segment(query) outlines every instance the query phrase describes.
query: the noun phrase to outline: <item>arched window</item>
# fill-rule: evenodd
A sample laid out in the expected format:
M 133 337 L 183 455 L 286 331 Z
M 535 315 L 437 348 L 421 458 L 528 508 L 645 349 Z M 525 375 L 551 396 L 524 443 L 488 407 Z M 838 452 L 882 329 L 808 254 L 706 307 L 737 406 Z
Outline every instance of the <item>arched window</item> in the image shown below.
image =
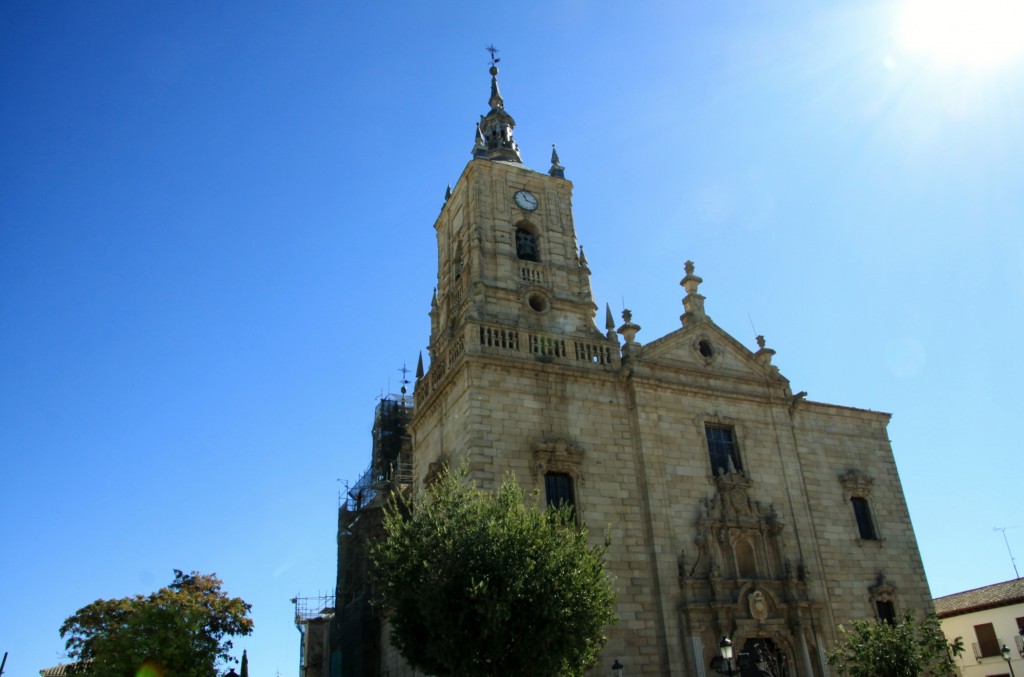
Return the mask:
M 461 279 L 462 273 L 464 266 L 464 261 L 462 251 L 462 245 L 460 242 L 456 248 L 452 268 L 454 280 L 457 282 Z
M 516 229 L 516 254 L 519 259 L 528 261 L 539 262 L 540 260 L 538 248 L 535 235 L 530 231 L 524 228 L 520 227 Z
M 738 578 L 751 579 L 757 578 L 758 572 L 755 554 L 752 545 L 744 539 L 736 542 L 734 549 L 735 554 Z

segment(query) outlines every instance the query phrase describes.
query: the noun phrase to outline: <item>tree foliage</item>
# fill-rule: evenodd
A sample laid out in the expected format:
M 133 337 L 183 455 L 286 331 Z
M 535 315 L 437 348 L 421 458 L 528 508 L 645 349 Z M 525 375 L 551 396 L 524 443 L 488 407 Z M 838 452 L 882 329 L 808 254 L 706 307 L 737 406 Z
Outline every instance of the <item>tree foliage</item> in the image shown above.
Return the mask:
M 577 527 L 571 507 L 545 511 L 529 501 L 510 475 L 495 493 L 484 493 L 468 482 L 465 468 L 458 472 L 446 472 L 413 503 L 394 497 L 383 519 L 386 536 L 372 551 L 377 586 L 383 606 L 389 610 L 393 644 L 414 668 L 438 676 L 579 675 L 596 660 L 606 640 L 602 628 L 615 621 L 613 587 L 604 566 L 608 540 L 597 546 L 589 546 L 587 529 Z
M 954 674 L 954 658 L 964 651 L 962 638 L 958 637 L 953 643 L 948 643 L 942 632 L 938 618 L 933 613 L 918 622 L 909 610 L 897 624 L 884 621 L 856 621 L 849 631 L 840 624 L 843 641 L 828 653 L 828 663 L 841 673 L 854 677 L 917 677 L 924 672 L 936 677 Z
M 66 639 L 67 654 L 79 661 L 77 672 L 113 677 L 216 677 L 218 664 L 232 660 L 229 653 L 233 643 L 224 637 L 252 633 L 253 623 L 248 614 L 251 606 L 239 598 L 230 598 L 221 589 L 222 582 L 213 575 L 175 570 L 175 579 L 170 585 L 146 596 L 140 595 L 118 599 L 94 601 L 63 621 L 59 634 Z

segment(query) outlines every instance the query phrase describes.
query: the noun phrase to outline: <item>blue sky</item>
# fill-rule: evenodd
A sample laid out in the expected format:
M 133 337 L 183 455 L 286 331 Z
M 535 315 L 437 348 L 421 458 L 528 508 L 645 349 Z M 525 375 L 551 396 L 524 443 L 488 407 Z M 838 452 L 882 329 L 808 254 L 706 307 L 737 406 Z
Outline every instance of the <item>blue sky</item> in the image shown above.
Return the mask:
M 749 347 L 764 333 L 783 374 L 814 400 L 893 412 L 890 433 L 933 594 L 940 595 L 1012 578 L 1013 570 L 999 526 L 1024 568 L 1024 523 L 1015 516 L 1024 372 L 1018 353 L 1024 303 L 1024 66 L 1020 52 L 993 46 L 1024 43 L 1020 14 L 985 22 L 1000 2 L 978 2 L 966 17 L 919 14 L 909 2 L 650 2 L 396 3 L 308 2 L 48 3 L 14 0 L 0 4 L 0 523 L 4 554 L 0 590 L 0 651 L 10 651 L 6 675 L 24 677 L 61 661 L 60 621 L 91 600 L 147 592 L 171 581 L 173 568 L 218 573 L 228 592 L 252 602 L 256 633 L 244 639 L 254 675 L 298 675 L 298 640 L 289 599 L 333 587 L 337 495 L 368 463 L 372 409 L 379 394 L 398 389 L 402 363 L 412 367 L 428 339 L 430 293 L 437 273 L 432 221 L 471 153 L 474 126 L 488 99 L 487 43 L 501 49 L 501 86 L 527 166 L 545 172 L 554 142 L 574 188 L 575 225 L 590 262 L 595 299 L 632 310 L 646 343 L 678 327 L 684 260 L 695 260 L 710 317 Z

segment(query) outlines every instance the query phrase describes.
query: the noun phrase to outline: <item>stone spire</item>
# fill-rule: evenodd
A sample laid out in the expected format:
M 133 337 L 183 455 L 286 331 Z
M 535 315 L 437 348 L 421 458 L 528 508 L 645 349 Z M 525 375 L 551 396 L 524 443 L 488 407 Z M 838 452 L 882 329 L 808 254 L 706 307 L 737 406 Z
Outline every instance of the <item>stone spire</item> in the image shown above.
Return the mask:
M 499 89 L 497 77 L 498 72 L 497 63 L 501 60 L 495 56 L 498 50 L 492 46 L 487 48 L 491 55 L 491 91 L 489 100 L 490 110 L 487 115 L 481 117 L 473 153 L 474 157 L 485 157 L 492 160 L 500 160 L 518 163 L 522 162 L 518 147 L 513 138 L 512 131 L 515 125 L 514 119 L 505 111 L 504 102 Z
M 430 351 L 431 360 L 434 358 L 433 347 L 437 344 L 440 325 L 440 310 L 437 295 L 437 290 L 435 286 L 432 295 L 429 314 L 431 325 L 431 345 L 427 347 Z
M 487 149 L 484 140 L 483 133 L 481 129 L 481 124 L 477 123 L 476 127 L 475 140 L 474 146 L 472 152 L 474 158 L 480 157 L 485 159 L 487 156 Z
M 551 176 L 559 178 L 564 178 L 564 167 L 560 163 L 559 157 L 556 150 L 555 144 L 552 144 L 551 165 L 552 165 L 548 172 Z
M 605 321 L 606 335 L 608 339 L 618 342 L 618 338 L 615 326 L 615 321 L 610 309 L 610 305 L 606 303 L 606 316 Z

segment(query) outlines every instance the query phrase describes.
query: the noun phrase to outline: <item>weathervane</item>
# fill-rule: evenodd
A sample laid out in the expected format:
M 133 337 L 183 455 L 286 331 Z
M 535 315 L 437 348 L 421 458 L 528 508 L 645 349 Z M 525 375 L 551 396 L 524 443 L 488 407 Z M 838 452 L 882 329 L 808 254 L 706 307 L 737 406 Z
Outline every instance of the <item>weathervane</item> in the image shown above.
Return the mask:
M 408 392 L 406 387 L 410 382 L 407 377 L 411 370 L 407 368 L 405 363 L 403 361 L 403 366 L 398 371 L 402 372 L 401 387 L 401 392 L 403 396 Z
M 497 58 L 496 55 L 499 50 L 492 44 L 485 48 L 490 54 L 491 62 L 491 66 L 494 67 L 499 61 L 500 63 L 500 58 Z

